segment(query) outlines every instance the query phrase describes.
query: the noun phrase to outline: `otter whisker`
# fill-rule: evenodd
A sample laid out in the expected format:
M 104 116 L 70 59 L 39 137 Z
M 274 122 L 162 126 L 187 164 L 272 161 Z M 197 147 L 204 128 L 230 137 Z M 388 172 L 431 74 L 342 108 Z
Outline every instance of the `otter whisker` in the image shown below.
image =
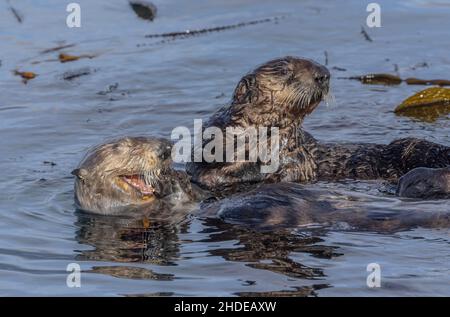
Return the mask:
M 154 186 L 156 183 L 158 178 L 156 176 L 157 171 L 150 170 L 143 173 L 144 179 L 146 185 Z
M 296 90 L 291 102 L 291 105 L 294 107 L 298 107 L 303 108 L 303 97 L 304 93 L 302 88 L 300 87 L 299 86 Z
M 323 95 L 322 99 L 323 99 L 327 107 L 330 106 L 332 107 L 336 105 L 336 102 L 335 97 L 330 88 L 327 93 Z
M 309 95 L 305 88 L 301 88 L 299 94 L 299 102 L 297 103 L 300 108 L 302 108 L 302 109 L 307 107 L 307 105 L 309 105 L 308 95 Z
M 306 90 L 302 87 L 299 87 L 297 95 L 296 104 L 297 106 L 301 108 L 305 108 L 306 100 L 308 94 Z
M 282 101 L 281 100 L 281 105 L 288 104 L 289 104 L 291 97 L 291 96 L 294 92 L 294 90 L 290 90 L 287 94 L 284 95 Z
M 282 102 L 282 104 L 292 105 L 296 105 L 294 103 L 298 98 L 299 92 L 300 88 L 299 90 L 296 86 L 295 88 L 291 89 L 287 95 L 284 98 Z

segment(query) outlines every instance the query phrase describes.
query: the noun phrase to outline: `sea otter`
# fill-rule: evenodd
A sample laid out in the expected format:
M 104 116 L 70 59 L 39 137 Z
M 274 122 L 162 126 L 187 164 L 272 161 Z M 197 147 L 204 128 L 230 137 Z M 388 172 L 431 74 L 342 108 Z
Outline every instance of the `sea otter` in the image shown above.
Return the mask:
M 261 162 L 193 162 L 187 164 L 187 172 L 191 175 L 194 182 L 209 190 L 220 193 L 230 187 L 242 187 L 236 184 L 248 183 L 290 181 L 295 182 L 309 182 L 319 180 L 360 179 L 388 179 L 395 180 L 416 167 L 440 168 L 450 165 L 450 147 L 415 138 L 407 138 L 396 140 L 388 144 L 348 143 L 331 144 L 319 142 L 301 128 L 304 118 L 314 110 L 329 92 L 330 73 L 325 67 L 311 60 L 288 56 L 270 61 L 257 68 L 242 78 L 235 89 L 231 102 L 214 114 L 204 128 L 217 127 L 224 131 L 229 127 L 246 129 L 250 127 L 273 126 L 278 127 L 280 132 L 279 153 L 280 161 L 279 168 L 275 173 L 265 174 L 260 171 Z
M 162 209 L 167 210 L 181 204 L 197 200 L 201 197 L 200 192 L 195 185 L 191 184 L 187 175 L 183 172 L 174 170 L 171 166 L 171 143 L 163 139 L 144 137 L 126 137 L 109 141 L 93 148 L 88 152 L 79 165 L 72 173 L 75 177 L 75 199 L 77 206 L 86 211 L 102 214 L 116 214 L 131 208 L 146 209 Z
M 205 218 L 220 218 L 228 222 L 248 226 L 257 230 L 272 230 L 276 228 L 288 228 L 315 225 L 332 228 L 349 230 L 353 229 L 386 232 L 408 229 L 416 226 L 431 227 L 450 227 L 450 215 L 439 213 L 396 212 L 381 215 L 376 211 L 362 209 L 356 204 L 346 204 L 342 206 L 331 200 L 329 191 L 310 188 L 302 184 L 287 182 L 281 182 L 273 184 L 255 183 L 244 192 L 232 194 L 222 200 L 215 200 L 208 191 L 201 190 L 192 183 L 188 174 L 183 171 L 174 170 L 171 165 L 171 145 L 167 140 L 148 137 L 127 137 L 110 141 L 92 149 L 73 172 L 76 177 L 75 184 L 75 200 L 80 209 L 96 214 L 128 216 L 132 219 L 148 218 L 151 223 L 173 224 L 182 222 L 188 214 L 192 213 Z M 409 172 L 416 174 L 411 178 L 408 173 L 399 185 L 400 196 L 406 188 L 414 187 L 414 193 L 422 197 L 427 194 L 450 193 L 449 188 L 441 185 L 441 178 L 425 178 L 431 172 L 449 180 L 449 169 L 433 169 L 423 174 L 423 169 L 419 168 Z M 429 186 L 421 187 L 416 185 L 425 180 Z M 435 180 L 434 191 L 428 190 Z
M 313 156 L 305 150 L 299 139 L 300 128 L 304 118 L 314 110 L 328 93 L 330 74 L 327 68 L 311 60 L 289 57 L 286 57 L 270 61 L 258 67 L 240 80 L 234 91 L 231 103 L 215 113 L 203 128 L 218 127 L 225 135 L 227 127 L 246 129 L 252 127 L 257 129 L 261 127 L 275 127 L 279 129 L 279 168 L 275 173 L 265 174 L 261 172 L 261 166 L 266 163 L 260 161 L 254 162 L 215 162 L 211 163 L 201 162 L 188 163 L 186 167 L 194 182 L 205 188 L 215 191 L 234 186 L 240 183 L 254 183 L 264 181 L 276 182 L 281 181 L 295 181 L 302 182 L 316 179 L 317 167 Z M 267 139 L 267 144 L 271 143 L 270 135 Z M 210 140 L 205 140 L 203 144 L 207 144 Z
M 271 184 L 261 184 L 248 192 L 238 193 L 216 202 L 205 203 L 197 215 L 211 218 L 217 217 L 228 223 L 244 226 L 259 231 L 271 231 L 283 228 L 319 228 L 337 230 L 347 230 L 382 232 L 386 233 L 407 230 L 418 227 L 429 228 L 450 228 L 450 213 L 446 211 L 430 211 L 404 210 L 368 208 L 363 201 L 359 202 L 357 196 L 344 194 L 345 202 L 338 196 L 333 191 L 309 187 L 302 184 L 286 182 Z
M 73 173 L 76 177 L 75 186 L 75 196 L 77 204 L 81 209 L 97 213 L 112 214 L 135 208 L 157 211 L 173 209 L 209 196 L 222 197 L 238 192 L 249 192 L 262 183 L 295 182 L 309 182 L 317 180 L 334 180 L 348 178 L 374 179 L 379 178 L 395 180 L 416 167 L 440 168 L 450 165 L 450 148 L 445 146 L 422 140 L 411 138 L 397 140 L 387 145 L 375 144 L 328 144 L 319 142 L 301 128 L 302 120 L 315 109 L 328 92 L 330 75 L 325 67 L 310 60 L 291 57 L 285 57 L 267 62 L 242 78 L 235 90 L 231 103 L 213 115 L 207 126 L 216 126 L 222 129 L 231 126 L 236 127 L 263 126 L 278 127 L 280 132 L 280 166 L 275 173 L 267 174 L 261 173 L 260 167 L 264 162 L 252 162 L 216 163 L 196 162 L 187 164 L 188 174 L 171 168 L 171 143 L 163 139 L 139 137 L 118 139 L 96 147 L 90 151 Z M 319 202 L 315 203 L 304 199 L 307 193 L 300 190 L 299 199 L 293 201 L 310 210 L 330 209 Z M 260 195 L 253 195 L 255 205 Z M 442 191 L 448 191 L 447 187 L 440 186 Z M 197 184 L 204 189 L 198 189 Z M 270 186 L 264 190 L 270 191 Z

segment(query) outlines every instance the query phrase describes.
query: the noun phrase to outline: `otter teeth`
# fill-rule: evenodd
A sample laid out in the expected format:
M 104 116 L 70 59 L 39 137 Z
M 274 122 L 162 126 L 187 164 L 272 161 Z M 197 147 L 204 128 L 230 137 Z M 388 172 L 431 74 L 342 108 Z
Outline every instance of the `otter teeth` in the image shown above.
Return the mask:
M 123 179 L 131 186 L 136 189 L 141 193 L 145 195 L 152 194 L 154 194 L 155 190 L 147 181 L 147 179 L 146 175 L 125 175 L 127 176 L 123 176 Z

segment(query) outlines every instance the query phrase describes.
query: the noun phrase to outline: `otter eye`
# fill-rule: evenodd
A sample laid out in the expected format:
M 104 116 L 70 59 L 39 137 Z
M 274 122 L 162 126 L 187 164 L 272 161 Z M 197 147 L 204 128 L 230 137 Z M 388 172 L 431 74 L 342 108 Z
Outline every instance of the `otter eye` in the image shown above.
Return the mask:
M 171 157 L 171 151 L 172 147 L 171 146 L 167 146 L 163 152 L 162 154 L 162 158 L 163 160 L 167 159 Z
M 75 169 L 70 173 L 73 175 L 77 177 L 78 179 L 83 180 L 84 180 L 88 173 L 85 169 L 79 168 Z
M 282 74 L 280 75 L 287 76 L 292 74 L 292 71 L 291 70 L 286 68 L 282 68 L 280 72 Z

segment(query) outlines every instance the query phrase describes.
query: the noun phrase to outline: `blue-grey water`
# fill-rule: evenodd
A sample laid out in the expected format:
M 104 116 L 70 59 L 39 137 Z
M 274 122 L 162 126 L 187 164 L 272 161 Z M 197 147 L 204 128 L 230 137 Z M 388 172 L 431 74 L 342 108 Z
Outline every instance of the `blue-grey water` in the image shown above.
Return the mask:
M 38 1 L 0 1 L 0 295 L 117 296 L 150 295 L 194 295 L 225 296 L 229 295 L 370 296 L 450 295 L 450 229 L 413 229 L 389 234 L 335 230 L 321 232 L 296 230 L 289 233 L 255 233 L 223 223 L 192 218 L 180 225 L 145 229 L 142 225 L 125 223 L 115 218 L 93 216 L 76 212 L 73 201 L 73 180 L 70 173 L 90 146 L 116 135 L 151 135 L 169 137 L 173 128 L 182 125 L 192 128 L 194 118 L 205 118 L 226 102 L 240 77 L 255 66 L 271 58 L 287 55 L 304 56 L 325 64 L 325 50 L 332 75 L 332 88 L 336 102 L 328 107 L 321 105 L 305 122 L 305 128 L 320 140 L 386 143 L 398 137 L 414 136 L 449 145 L 450 122 L 448 115 L 430 123 L 394 115 L 393 108 L 423 86 L 371 86 L 337 78 L 374 72 L 398 72 L 403 77 L 450 78 L 450 3 L 444 0 L 380 1 L 382 28 L 365 28 L 374 42 L 366 41 L 360 31 L 366 20 L 366 1 L 225 0 L 199 1 L 155 0 L 159 16 L 152 22 L 138 19 L 125 0 L 93 1 L 81 0 L 81 28 L 67 28 L 66 2 L 54 0 Z M 336 200 L 344 204 L 356 201 L 369 210 L 390 211 L 449 212 L 449 201 L 420 201 L 402 200 L 379 191 L 380 182 L 350 182 L 309 185 L 333 190 Z M 157 39 L 145 39 L 146 34 L 219 26 L 276 16 L 283 17 L 277 21 L 162 43 Z M 63 44 L 76 44 L 60 52 L 75 55 L 89 54 L 97 57 L 65 63 L 54 61 L 59 52 L 42 53 L 42 51 Z M 69 288 L 66 284 L 68 263 L 77 263 L 82 267 L 81 288 Z M 378 263 L 381 267 L 381 288 L 369 288 L 366 284 L 368 263 Z M 64 81 L 64 72 L 89 69 L 90 75 Z M 36 72 L 38 76 L 24 84 L 13 70 Z M 10 10 L 11 5 L 23 16 L 20 24 Z M 117 89 L 108 93 L 108 87 L 117 83 Z

